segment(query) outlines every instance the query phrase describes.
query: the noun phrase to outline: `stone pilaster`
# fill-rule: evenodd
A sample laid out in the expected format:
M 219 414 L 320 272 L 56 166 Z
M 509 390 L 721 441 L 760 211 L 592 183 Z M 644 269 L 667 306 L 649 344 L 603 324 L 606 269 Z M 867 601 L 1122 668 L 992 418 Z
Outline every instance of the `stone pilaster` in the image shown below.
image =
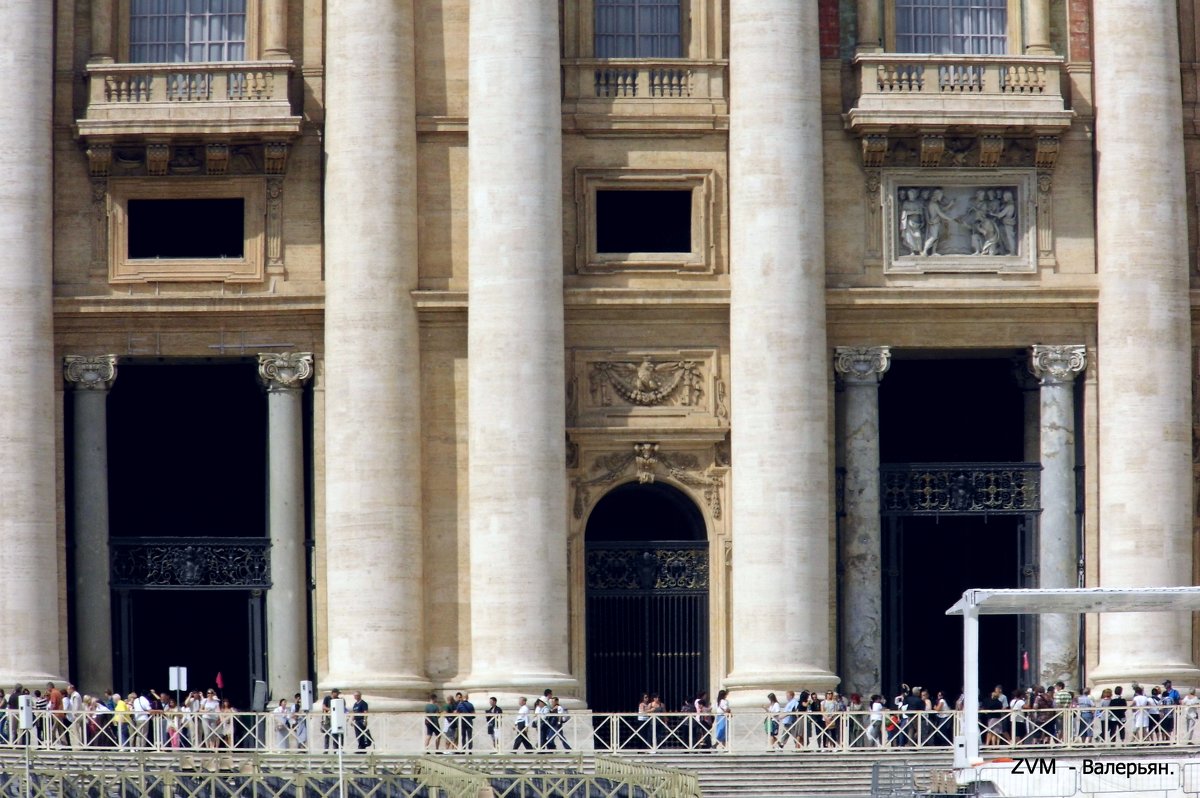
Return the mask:
M 733 0 L 731 4 L 730 224 L 731 244 L 731 405 L 734 426 L 732 491 L 733 544 L 732 613 L 733 671 L 724 681 L 739 704 L 761 704 L 763 691 L 793 684 L 817 689 L 834 685 L 830 628 L 832 508 L 828 349 L 826 345 L 822 126 L 817 4 L 782 0 Z M 808 598 L 797 601 L 797 588 Z
M 107 398 L 116 376 L 116 355 L 66 356 L 64 360 L 64 378 L 73 395 L 73 544 L 74 589 L 72 598 L 75 632 L 74 638 L 76 682 L 82 692 L 94 694 L 113 686 L 113 663 L 111 597 L 109 582 L 109 510 L 108 479 Z
M 577 688 L 568 673 L 568 594 L 566 528 L 564 303 L 563 298 L 561 102 L 558 9 L 557 0 L 473 0 L 470 5 L 469 146 L 469 240 L 468 389 L 471 619 L 471 685 L 501 695 L 536 694 L 548 686 L 569 695 Z M 521 87 L 514 96 L 514 77 Z
M 1025 30 L 1025 53 L 1029 55 L 1050 55 L 1054 52 L 1050 42 L 1050 17 L 1049 0 L 1023 0 L 1023 11 Z
M 843 385 L 845 413 L 841 426 L 845 456 L 844 512 L 841 559 L 841 679 L 844 691 L 854 691 L 866 696 L 881 691 L 882 628 L 880 476 L 878 384 L 890 366 L 890 347 L 839 347 L 835 350 L 834 369 Z
M 268 392 L 268 521 L 271 546 L 271 587 L 267 592 L 267 635 L 268 685 L 274 696 L 291 696 L 298 690 L 300 682 L 309 678 L 308 657 L 308 597 L 306 560 L 302 392 L 313 373 L 312 353 L 265 353 L 258 356 L 259 377 Z
M 858 0 L 857 9 L 857 40 L 856 53 L 877 53 L 883 51 L 881 4 L 880 0 Z
M 60 646 L 61 619 L 58 612 L 64 569 L 56 522 L 55 439 L 55 388 L 60 378 L 53 350 L 52 305 L 52 173 L 53 3 L 0 3 L 0 47 L 8 74 L 21 76 L 21 89 L 10 93 L 0 120 L 0 250 L 6 259 L 0 273 L 0 336 L 5 343 L 4 373 L 0 388 L 0 508 L 0 560 L 4 568 L 0 584 L 0 626 L 10 644 L 0 646 L 0 684 L 11 685 L 15 680 L 30 685 L 61 675 L 66 669 Z
M 324 375 L 326 500 L 325 559 L 327 657 L 321 682 L 360 686 L 374 706 L 423 706 L 429 686 L 425 666 L 419 331 L 411 293 L 417 286 L 417 237 L 414 23 L 412 0 L 340 0 L 327 6 L 325 237 L 326 282 Z
M 1076 502 L 1074 381 L 1086 366 L 1086 348 L 1082 345 L 1054 346 L 1034 345 L 1030 354 L 1029 370 L 1040 382 L 1040 411 L 1041 513 L 1038 530 L 1038 588 L 1077 588 L 1077 563 L 1078 559 Z M 1038 616 L 1038 645 L 1039 683 L 1051 685 L 1058 681 L 1073 685 L 1078 681 L 1078 661 L 1079 617 L 1071 614 L 1043 614 Z
M 1107 0 L 1094 4 L 1096 151 L 1099 155 L 1097 186 L 1098 343 L 1099 511 L 1099 584 L 1103 587 L 1148 587 L 1190 585 L 1192 578 L 1193 491 L 1191 461 L 1191 349 L 1185 177 L 1178 165 L 1184 162 L 1177 3 L 1158 0 Z M 1200 674 L 1192 660 L 1190 615 L 1122 613 L 1100 616 L 1099 663 L 1088 676 L 1095 683 L 1172 680 L 1183 685 L 1200 684 Z
M 113 38 L 113 31 L 116 0 L 91 0 L 91 50 L 88 63 L 110 63 L 114 61 L 113 52 L 114 45 Z
M 263 60 L 288 60 L 290 57 L 287 44 L 287 0 L 262 0 L 262 30 L 261 43 Z

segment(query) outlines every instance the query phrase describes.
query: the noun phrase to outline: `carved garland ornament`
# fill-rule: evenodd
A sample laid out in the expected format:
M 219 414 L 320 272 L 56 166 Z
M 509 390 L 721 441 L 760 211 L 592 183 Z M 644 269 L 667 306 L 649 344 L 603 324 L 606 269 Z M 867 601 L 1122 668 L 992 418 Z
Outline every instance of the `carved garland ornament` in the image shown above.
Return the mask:
M 633 466 L 639 483 L 644 484 L 653 483 L 660 471 L 680 483 L 699 490 L 715 519 L 720 519 L 722 510 L 720 496 L 723 481 L 721 477 L 704 475 L 695 456 L 687 454 L 669 455 L 661 452 L 659 443 L 634 443 L 631 450 L 624 453 L 618 452 L 600 456 L 594 462 L 591 470 L 601 472 L 592 478 L 576 478 L 571 481 L 574 490 L 573 515 L 576 519 L 582 519 L 584 511 L 590 499 L 590 488 L 609 485 L 615 482 Z
M 697 361 L 679 361 L 656 363 L 646 356 L 641 362 L 598 362 L 593 365 L 589 376 L 590 388 L 594 401 L 603 406 L 610 406 L 612 402 L 610 390 L 632 404 L 643 406 L 652 406 L 664 404 L 678 393 L 680 403 L 686 406 L 697 405 L 703 396 L 703 380 L 702 364 Z

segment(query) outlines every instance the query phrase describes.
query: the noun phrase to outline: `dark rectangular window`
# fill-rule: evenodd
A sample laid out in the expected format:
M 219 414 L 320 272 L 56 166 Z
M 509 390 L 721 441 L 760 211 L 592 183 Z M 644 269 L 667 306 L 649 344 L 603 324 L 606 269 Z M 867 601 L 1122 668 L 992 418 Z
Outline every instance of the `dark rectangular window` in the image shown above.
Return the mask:
M 596 227 L 597 253 L 632 253 L 636 252 L 687 253 L 692 251 L 692 190 L 596 190 Z
M 213 259 L 224 258 L 239 259 L 244 257 L 244 198 L 214 198 L 206 199 L 131 199 L 127 202 L 128 259 L 164 258 L 187 259 Z
M 679 58 L 681 54 L 681 17 L 680 0 L 594 0 L 595 24 L 594 53 L 596 58 Z

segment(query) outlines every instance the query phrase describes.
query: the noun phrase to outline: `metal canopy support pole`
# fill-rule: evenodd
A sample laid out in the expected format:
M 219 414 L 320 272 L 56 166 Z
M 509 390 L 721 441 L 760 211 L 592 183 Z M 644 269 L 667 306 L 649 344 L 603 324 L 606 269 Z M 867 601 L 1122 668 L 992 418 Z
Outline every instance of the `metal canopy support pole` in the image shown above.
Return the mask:
M 979 612 L 977 607 L 968 603 L 963 610 L 964 629 L 963 640 L 964 670 L 964 707 L 961 732 L 965 741 L 965 763 L 954 763 L 962 767 L 969 767 L 980 760 L 979 709 Z

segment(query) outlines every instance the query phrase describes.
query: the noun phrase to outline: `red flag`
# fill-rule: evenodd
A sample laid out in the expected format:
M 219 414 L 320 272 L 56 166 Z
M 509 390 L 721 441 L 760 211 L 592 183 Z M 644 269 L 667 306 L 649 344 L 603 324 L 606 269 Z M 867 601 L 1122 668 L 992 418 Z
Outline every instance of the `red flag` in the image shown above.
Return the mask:
M 224 685 L 222 674 L 219 671 L 215 678 L 215 684 L 218 689 L 223 689 Z
M 1022 666 L 1024 671 L 1028 671 L 1030 667 L 1029 662 L 1028 651 L 1023 652 Z

